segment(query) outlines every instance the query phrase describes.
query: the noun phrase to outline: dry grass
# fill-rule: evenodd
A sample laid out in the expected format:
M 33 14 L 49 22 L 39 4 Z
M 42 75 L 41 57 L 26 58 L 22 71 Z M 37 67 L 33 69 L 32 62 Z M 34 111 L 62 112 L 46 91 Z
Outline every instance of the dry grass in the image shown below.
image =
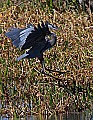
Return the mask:
M 78 111 L 87 109 L 92 110 L 93 104 L 93 28 L 89 27 L 93 25 L 93 15 L 91 15 L 89 21 L 87 14 L 83 12 L 76 14 L 74 10 L 70 11 L 69 10 L 62 13 L 55 11 L 50 12 L 48 6 L 42 8 L 39 4 L 34 7 L 30 4 L 33 4 L 29 2 L 28 3 L 24 3 L 17 6 L 11 6 L 7 8 L 3 8 L 0 14 L 0 21 L 1 25 L 0 26 L 1 30 L 0 39 L 0 83 L 1 83 L 0 88 L 1 97 L 2 105 L 1 113 L 5 114 L 9 112 L 9 115 L 12 116 L 16 114 L 18 115 L 25 115 L 31 112 L 34 113 L 39 113 L 46 114 L 46 110 L 50 114 L 56 111 L 57 112 L 74 111 Z M 70 72 L 63 74 L 52 73 L 52 75 L 60 79 L 60 83 L 65 85 L 69 92 L 62 87 L 58 86 L 58 80 L 48 76 L 42 74 L 35 71 L 34 68 L 41 70 L 41 65 L 37 59 L 30 59 L 32 60 L 25 59 L 18 62 L 14 59 L 22 53 L 11 44 L 11 40 L 8 39 L 4 34 L 8 29 L 13 26 L 18 27 L 25 27 L 29 23 L 36 24 L 42 20 L 44 21 L 48 20 L 51 23 L 55 24 L 59 27 L 59 31 L 56 32 L 57 36 L 57 44 L 50 50 L 45 52 L 44 56 L 47 68 L 50 68 L 55 70 L 64 71 L 70 71 Z M 33 105 L 31 107 L 31 101 Z

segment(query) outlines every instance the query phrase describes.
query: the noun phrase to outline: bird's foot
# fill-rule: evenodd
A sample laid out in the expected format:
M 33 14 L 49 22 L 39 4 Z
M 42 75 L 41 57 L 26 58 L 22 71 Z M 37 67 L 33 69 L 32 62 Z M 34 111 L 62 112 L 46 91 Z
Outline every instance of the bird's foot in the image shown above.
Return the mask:
M 43 75 L 45 72 L 45 71 L 42 67 L 41 72 Z

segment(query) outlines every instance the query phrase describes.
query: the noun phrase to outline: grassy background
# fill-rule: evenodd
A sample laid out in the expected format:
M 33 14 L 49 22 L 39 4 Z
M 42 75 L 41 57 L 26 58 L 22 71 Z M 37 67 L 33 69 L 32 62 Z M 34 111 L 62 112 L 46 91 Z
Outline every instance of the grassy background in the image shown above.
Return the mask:
M 65 11 L 61 11 L 62 9 L 57 10 L 53 9 L 51 0 L 48 6 L 46 1 L 38 2 L 38 0 L 34 2 L 20 2 L 15 1 L 15 2 L 9 0 L 4 3 L 0 3 L 2 7 L 0 10 L 0 50 L 0 95 L 2 107 L 0 111 L 1 114 L 6 114 L 7 112 L 9 116 L 20 116 L 28 114 L 31 112 L 36 114 L 39 113 L 46 114 L 46 111 L 48 111 L 48 114 L 64 112 L 69 111 L 81 111 L 87 109 L 91 111 L 93 107 L 93 28 L 90 26 L 93 26 L 93 15 L 91 14 L 89 20 L 87 14 L 83 11 L 76 12 L 72 5 L 68 7 L 64 5 Z M 31 60 L 26 59 L 19 61 L 15 61 L 15 58 L 22 54 L 19 50 L 14 47 L 11 42 L 4 34 L 10 27 L 14 26 L 19 28 L 23 28 L 29 23 L 37 25 L 41 20 L 45 21 L 47 20 L 51 23 L 56 24 L 60 28 L 59 31 L 55 32 L 57 36 L 57 43 L 52 49 L 45 52 L 44 55 L 46 67 L 54 70 L 65 71 L 70 71 L 64 74 L 58 74 L 55 72 L 50 74 L 59 79 L 55 79 L 46 75 L 41 74 L 36 71 L 41 69 L 41 65 L 37 59 L 29 59 Z M 65 88 L 60 86 L 64 85 Z M 60 80 L 60 85 L 58 84 Z

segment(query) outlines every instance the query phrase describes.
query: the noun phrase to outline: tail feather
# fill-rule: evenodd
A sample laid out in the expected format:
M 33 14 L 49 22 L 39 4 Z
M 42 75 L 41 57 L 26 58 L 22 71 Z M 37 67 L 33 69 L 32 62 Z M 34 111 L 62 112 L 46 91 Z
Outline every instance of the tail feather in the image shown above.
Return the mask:
M 25 53 L 23 54 L 17 58 L 15 59 L 18 61 L 22 59 L 27 57 L 29 54 Z

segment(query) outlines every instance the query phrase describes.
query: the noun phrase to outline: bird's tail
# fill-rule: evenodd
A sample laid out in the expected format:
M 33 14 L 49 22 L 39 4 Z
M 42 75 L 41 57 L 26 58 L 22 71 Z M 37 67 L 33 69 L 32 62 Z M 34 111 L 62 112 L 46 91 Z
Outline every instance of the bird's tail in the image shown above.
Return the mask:
M 15 59 L 18 61 L 22 59 L 27 57 L 29 54 L 25 53 L 23 54 L 17 58 Z

